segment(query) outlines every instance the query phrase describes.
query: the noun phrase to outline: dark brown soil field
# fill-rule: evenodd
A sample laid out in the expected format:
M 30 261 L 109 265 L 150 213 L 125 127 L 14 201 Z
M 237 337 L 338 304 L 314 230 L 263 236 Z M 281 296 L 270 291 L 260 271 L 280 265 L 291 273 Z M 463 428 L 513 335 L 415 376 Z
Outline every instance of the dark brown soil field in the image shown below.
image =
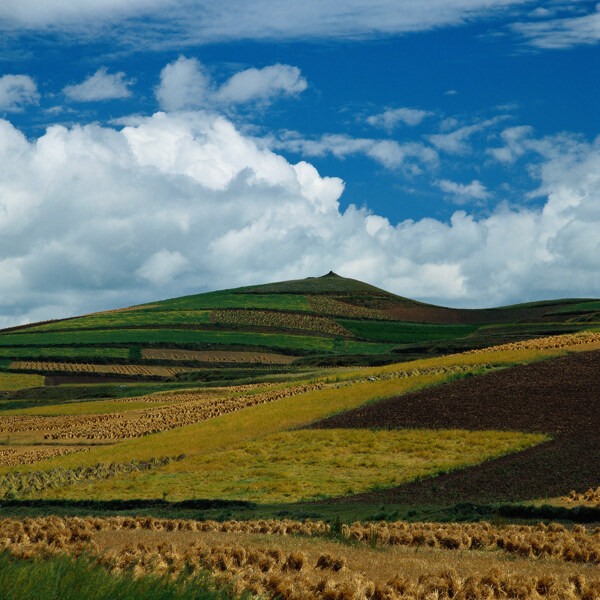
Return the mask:
M 564 308 L 564 305 L 546 305 L 544 306 L 508 309 L 456 309 L 431 306 L 398 306 L 386 308 L 384 311 L 387 316 L 394 320 L 413 322 L 432 323 L 490 324 L 495 323 L 540 322 L 561 322 L 572 318 L 573 314 L 550 314 L 554 311 Z
M 313 428 L 431 428 L 481 430 L 514 430 L 532 432 L 545 432 L 555 436 L 553 440 L 531 449 L 489 461 L 474 467 L 407 484 L 400 487 L 336 500 L 350 502 L 451 504 L 464 501 L 488 502 L 533 499 L 566 495 L 572 488 L 580 492 L 600 485 L 600 351 L 592 351 L 520 366 L 454 382 L 365 406 L 314 424 Z

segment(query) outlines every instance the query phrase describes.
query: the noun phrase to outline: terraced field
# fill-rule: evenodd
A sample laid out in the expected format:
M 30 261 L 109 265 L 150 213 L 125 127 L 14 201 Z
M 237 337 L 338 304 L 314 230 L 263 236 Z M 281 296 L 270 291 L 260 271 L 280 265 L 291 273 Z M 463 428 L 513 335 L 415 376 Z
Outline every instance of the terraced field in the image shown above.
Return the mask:
M 60 372 L 62 376 L 98 373 L 105 376 L 160 377 L 177 380 L 191 371 L 205 371 L 211 362 L 222 374 L 200 373 L 196 378 L 202 380 L 248 378 L 248 373 L 227 372 L 237 365 L 283 367 L 296 361 L 294 371 L 301 372 L 305 367 L 383 364 L 402 360 L 396 354 L 408 359 L 431 355 L 441 355 L 556 334 L 571 334 L 600 324 L 596 300 L 569 299 L 482 310 L 460 310 L 433 306 L 395 295 L 364 283 L 330 273 L 322 277 L 194 295 L 72 318 L 22 326 L 0 332 L 0 358 L 3 370 L 24 370 L 46 374 L 49 370 Z
M 32 559 L 37 567 L 59 568 L 61 556 L 96 556 L 79 567 L 139 581 L 148 574 L 180 576 L 178 587 L 203 569 L 220 585 L 268 598 L 342 600 L 541 598 L 600 598 L 600 531 L 594 526 L 568 525 L 570 521 L 599 522 L 600 383 L 600 325 L 597 299 L 556 300 L 492 309 L 465 311 L 427 305 L 333 274 L 323 277 L 203 294 L 0 331 L 0 541 L 0 573 Z M 506 524 L 504 514 L 545 515 L 551 508 L 561 511 L 568 524 Z M 406 522 L 422 514 L 489 516 L 492 522 L 456 524 Z M 70 519 L 38 516 L 55 511 L 78 516 Z M 539 505 L 552 498 L 553 508 Z

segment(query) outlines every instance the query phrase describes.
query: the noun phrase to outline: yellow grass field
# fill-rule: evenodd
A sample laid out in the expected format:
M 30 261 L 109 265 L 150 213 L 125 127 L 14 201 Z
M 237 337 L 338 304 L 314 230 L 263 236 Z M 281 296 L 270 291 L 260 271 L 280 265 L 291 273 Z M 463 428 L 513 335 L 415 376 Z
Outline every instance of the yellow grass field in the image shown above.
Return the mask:
M 369 491 L 375 487 L 387 488 L 399 485 L 415 478 L 431 476 L 441 471 L 472 465 L 503 454 L 522 450 L 550 439 L 545 435 L 508 432 L 485 432 L 414 430 L 388 431 L 348 430 L 301 430 L 270 435 L 236 447 L 209 455 L 197 462 L 197 471 L 183 475 L 187 485 L 194 488 L 196 497 L 209 498 L 240 499 L 266 503 L 302 501 Z

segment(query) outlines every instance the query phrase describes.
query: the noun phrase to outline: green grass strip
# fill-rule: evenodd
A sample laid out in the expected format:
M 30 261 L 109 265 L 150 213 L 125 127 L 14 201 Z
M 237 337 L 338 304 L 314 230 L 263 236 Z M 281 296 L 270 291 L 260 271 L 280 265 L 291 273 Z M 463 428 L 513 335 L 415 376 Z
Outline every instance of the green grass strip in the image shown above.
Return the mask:
M 186 581 L 183 576 L 176 579 L 148 575 L 136 578 L 128 571 L 112 576 L 101 566 L 82 556 L 74 560 L 68 555 L 60 555 L 50 558 L 28 559 L 17 559 L 8 552 L 3 550 L 0 554 L 0 595 L 3 600 L 184 600 L 232 600 L 236 598 L 250 598 L 249 595 L 240 596 L 227 589 L 217 587 L 212 576 L 206 573 L 201 573 Z
M 161 325 L 187 325 L 206 324 L 210 323 L 210 310 L 189 310 L 167 311 L 145 310 L 133 310 L 78 318 L 65 320 L 29 328 L 27 332 L 44 331 L 54 331 L 84 329 L 104 329 L 124 327 L 137 327 Z
M 129 349 L 125 348 L 97 347 L 0 347 L 0 357 L 6 357 L 12 359 L 35 359 L 50 358 L 54 359 L 67 358 L 88 359 L 107 358 L 127 358 L 129 355 Z
M 475 325 L 437 324 L 429 324 L 405 322 L 366 321 L 347 319 L 336 319 L 337 322 L 360 338 L 399 343 L 413 343 L 417 342 L 456 338 L 466 336 L 477 330 L 479 326 Z
M 9 334 L 0 335 L 0 346 L 40 346 L 81 344 L 98 345 L 152 343 L 203 344 L 231 344 L 320 352 L 332 352 L 340 350 L 340 340 L 310 336 L 220 331 L 153 329 L 109 329 L 111 330 Z M 352 353 L 383 353 L 395 346 L 388 344 L 348 341 L 345 345 L 345 351 Z
M 288 310 L 307 312 L 313 312 L 305 296 L 296 294 L 244 294 L 218 291 L 209 293 L 187 296 L 163 301 L 155 304 L 160 308 L 175 309 L 208 309 L 241 308 Z

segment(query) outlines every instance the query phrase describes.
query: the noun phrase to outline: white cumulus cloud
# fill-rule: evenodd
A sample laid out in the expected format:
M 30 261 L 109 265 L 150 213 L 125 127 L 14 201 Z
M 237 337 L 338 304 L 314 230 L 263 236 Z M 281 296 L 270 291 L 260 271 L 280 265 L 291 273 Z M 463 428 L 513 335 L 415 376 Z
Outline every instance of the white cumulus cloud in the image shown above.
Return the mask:
M 307 87 L 307 81 L 301 76 L 300 69 L 288 65 L 277 64 L 260 69 L 252 68 L 236 73 L 219 88 L 216 99 L 228 103 L 243 103 L 256 100 L 266 101 L 278 95 L 293 95 L 303 92 Z
M 92 75 L 85 79 L 82 83 L 73 85 L 66 86 L 63 90 L 66 96 L 73 100 L 81 102 L 101 101 L 103 100 L 127 98 L 133 94 L 129 88 L 135 81 L 125 79 L 126 75 L 124 72 L 110 74 L 104 66 Z
M 268 103 L 279 96 L 289 96 L 299 94 L 307 88 L 307 83 L 296 66 L 277 64 L 260 69 L 251 68 L 235 73 L 219 87 L 213 82 L 209 73 L 197 59 L 180 56 L 177 60 L 165 66 L 160 75 L 160 83 L 155 90 L 156 96 L 162 108 L 169 111 L 196 108 L 207 108 L 213 106 L 223 106 L 256 102 Z
M 177 60 L 165 66 L 162 70 L 160 76 L 160 85 L 155 89 L 156 96 L 162 108 L 169 111 L 180 110 L 186 107 L 206 107 L 213 93 L 210 75 L 197 59 L 180 56 Z
M 448 222 L 432 218 L 395 223 L 354 205 L 342 212 L 338 203 L 345 186 L 341 180 L 322 176 L 309 162 L 292 163 L 238 131 L 228 119 L 211 112 L 175 113 L 136 118 L 119 130 L 98 125 L 49 127 L 38 139 L 31 140 L 6 120 L 0 120 L 0 286 L 0 318 L 2 325 L 87 312 L 226 287 L 324 274 L 331 269 L 343 275 L 362 279 L 402 295 L 437 303 L 474 307 L 553 297 L 600 295 L 600 140 L 590 142 L 568 135 L 528 140 L 529 152 L 535 153 L 539 205 L 518 208 L 502 205 L 483 218 L 459 209 Z
M 37 104 L 39 100 L 39 95 L 35 81 L 30 77 L 26 75 L 9 75 L 0 76 L 0 110 L 15 112 L 21 111 L 27 104 Z

